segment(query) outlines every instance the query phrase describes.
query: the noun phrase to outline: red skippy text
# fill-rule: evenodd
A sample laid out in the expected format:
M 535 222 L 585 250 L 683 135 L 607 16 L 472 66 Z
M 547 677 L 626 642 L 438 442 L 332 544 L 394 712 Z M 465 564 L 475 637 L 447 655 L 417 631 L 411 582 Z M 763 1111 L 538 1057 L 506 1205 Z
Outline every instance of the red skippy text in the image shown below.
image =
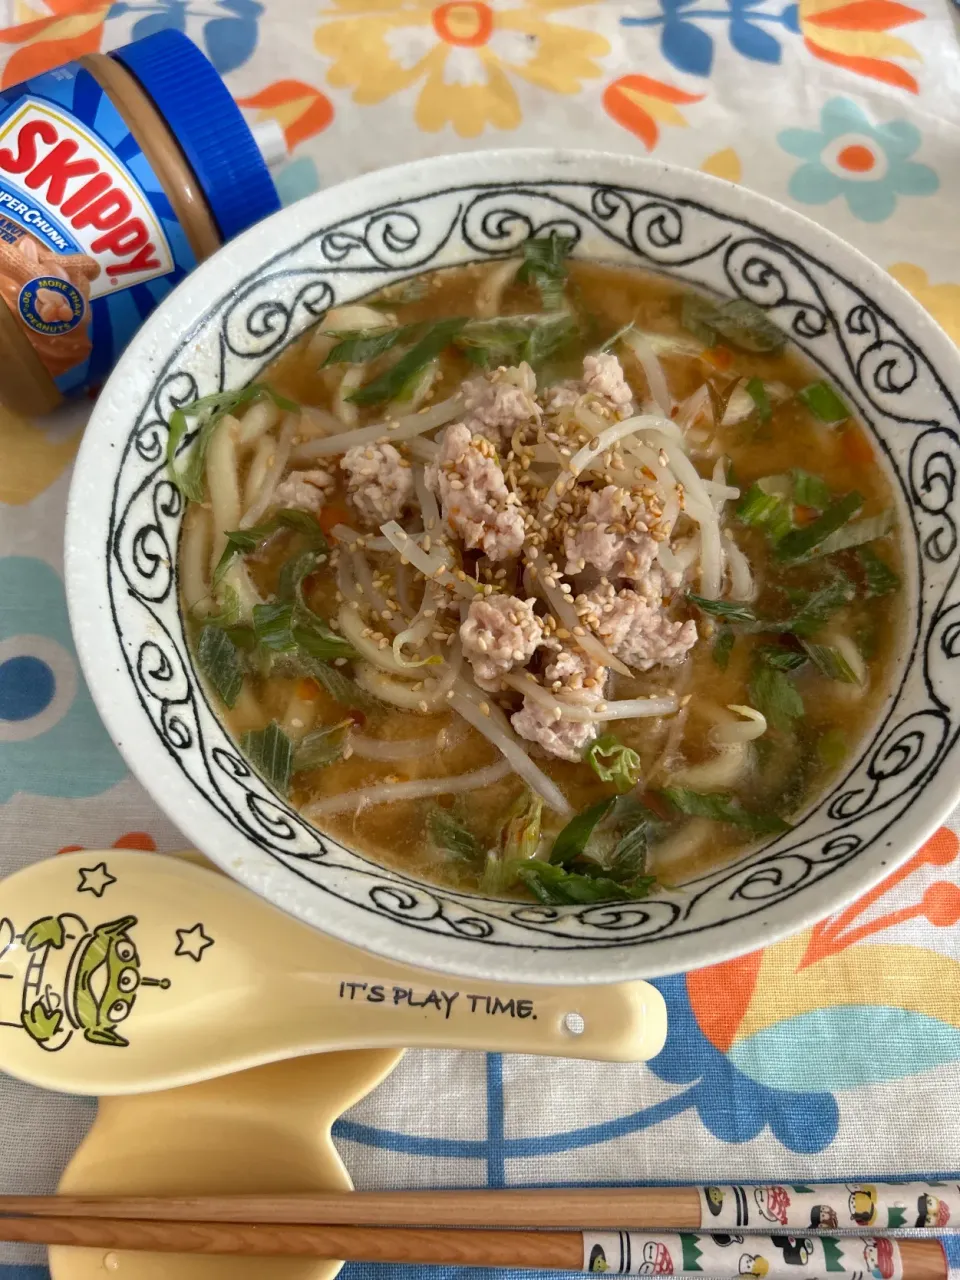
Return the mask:
M 114 278 L 153 269 L 161 265 L 144 219 L 135 215 L 129 195 L 115 184 L 113 177 L 92 157 L 75 158 L 80 147 L 73 138 L 61 136 L 54 124 L 48 120 L 31 120 L 21 127 L 15 140 L 17 149 L 0 148 L 0 170 L 23 177 L 26 187 L 36 191 L 76 230 L 89 227 L 102 233 L 90 243 L 91 252 L 98 255 L 108 253 L 119 259 L 106 267 L 106 274 Z M 39 143 L 51 149 L 39 154 Z

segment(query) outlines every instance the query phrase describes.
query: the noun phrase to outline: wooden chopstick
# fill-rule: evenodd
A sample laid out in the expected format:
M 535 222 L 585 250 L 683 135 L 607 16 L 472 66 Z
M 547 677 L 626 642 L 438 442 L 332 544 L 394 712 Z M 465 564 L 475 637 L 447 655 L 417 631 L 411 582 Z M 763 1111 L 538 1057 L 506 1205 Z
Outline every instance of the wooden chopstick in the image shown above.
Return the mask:
M 934 1227 L 960 1222 L 960 1197 L 948 1186 L 924 1183 L 835 1184 L 809 1185 L 799 1194 L 795 1188 L 779 1186 L 653 1187 L 423 1191 L 368 1191 L 281 1195 L 155 1196 L 0 1196 L 0 1214 L 40 1216 L 277 1224 L 467 1227 L 585 1227 L 621 1229 L 681 1229 L 786 1231 L 803 1237 L 836 1227 L 868 1234 L 891 1227 L 916 1227 L 921 1216 Z
M 270 1223 L 327 1225 L 502 1227 L 568 1227 L 575 1226 L 698 1228 L 701 1224 L 697 1188 L 672 1188 L 603 1188 L 543 1190 L 394 1191 L 179 1197 L 0 1196 L 0 1214 L 236 1223 Z
M 657 1237 L 628 1233 L 592 1234 L 566 1231 L 429 1229 L 169 1221 L 57 1217 L 0 1217 L 0 1240 L 111 1250 L 254 1256 L 309 1256 L 357 1261 L 579 1271 L 647 1272 L 664 1257 L 682 1264 L 674 1269 L 689 1272 L 697 1244 L 708 1247 L 709 1236 L 663 1234 Z M 764 1276 L 768 1280 L 810 1280 L 822 1272 L 822 1259 L 799 1264 L 778 1257 L 775 1237 L 749 1236 L 749 1252 L 742 1255 L 735 1237 L 727 1265 L 692 1266 L 704 1277 Z M 888 1245 L 884 1256 L 891 1280 L 947 1280 L 948 1268 L 943 1248 L 937 1240 L 893 1240 L 888 1236 L 868 1243 Z M 864 1275 L 862 1261 L 858 1269 L 855 1264 L 831 1268 L 834 1280 L 850 1280 Z M 744 1258 L 750 1258 L 754 1271 L 744 1271 Z M 845 1242 L 834 1240 L 838 1250 Z

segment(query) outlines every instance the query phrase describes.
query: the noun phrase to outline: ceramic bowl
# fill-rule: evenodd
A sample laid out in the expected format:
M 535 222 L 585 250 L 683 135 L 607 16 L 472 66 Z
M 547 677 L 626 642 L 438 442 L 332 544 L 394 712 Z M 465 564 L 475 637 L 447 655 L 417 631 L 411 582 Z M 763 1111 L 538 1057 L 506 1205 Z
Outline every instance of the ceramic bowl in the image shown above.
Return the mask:
M 824 916 L 878 881 L 917 847 L 958 798 L 957 731 L 960 708 L 960 606 L 957 493 L 960 357 L 948 338 L 898 285 L 851 247 L 806 219 L 762 197 L 710 177 L 628 157 L 561 151 L 505 151 L 439 158 L 369 175 L 310 197 L 250 230 L 199 268 L 165 301 L 134 339 L 100 396 L 81 448 L 70 495 L 66 554 L 69 606 L 79 656 L 99 711 L 134 773 L 196 846 L 250 889 L 319 929 L 405 962 L 482 977 L 550 982 L 601 982 L 702 966 L 758 947 Z M 839 387 L 867 425 L 893 484 L 905 549 L 907 627 L 889 698 L 844 774 L 791 832 L 679 888 L 642 902 L 561 908 L 494 900 L 431 886 L 374 863 L 309 826 L 250 769 L 220 724 L 195 672 L 179 608 L 175 567 L 183 504 L 167 476 L 164 462 L 170 412 L 195 397 L 245 384 L 328 309 L 429 268 L 496 259 L 551 226 L 576 237 L 576 255 L 639 265 L 761 306 Z

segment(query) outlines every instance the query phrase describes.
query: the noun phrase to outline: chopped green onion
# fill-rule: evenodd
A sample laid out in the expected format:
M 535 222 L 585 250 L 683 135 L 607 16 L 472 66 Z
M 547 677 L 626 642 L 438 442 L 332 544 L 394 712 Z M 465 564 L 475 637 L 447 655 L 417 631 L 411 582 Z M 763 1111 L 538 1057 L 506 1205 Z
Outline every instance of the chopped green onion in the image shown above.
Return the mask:
M 309 771 L 329 765 L 342 757 L 347 740 L 347 730 L 352 722 L 348 721 L 330 726 L 325 726 L 306 734 L 297 745 L 294 751 L 292 761 L 292 773 Z
M 563 235 L 553 229 L 547 237 L 529 238 L 523 244 L 523 263 L 517 275 L 517 280 L 522 283 L 532 283 L 538 288 L 544 309 L 555 310 L 562 306 L 567 272 L 565 260 L 571 252 L 576 242 L 575 237 Z
M 792 529 L 792 519 L 789 505 L 779 496 L 765 491 L 759 482 L 755 482 L 742 497 L 736 509 L 737 518 L 745 525 L 765 530 L 775 544 Z
M 706 598 L 692 593 L 687 593 L 687 600 L 703 612 L 721 619 L 729 623 L 753 623 L 757 621 L 756 615 L 752 608 L 742 602 L 724 601 Z
M 428 813 L 426 825 L 429 836 L 434 846 L 439 850 L 446 852 L 463 861 L 475 861 L 480 857 L 481 847 L 473 833 L 450 812 L 439 807 L 435 807 Z
M 334 632 L 320 619 L 314 615 L 298 612 L 293 619 L 292 637 L 296 645 L 311 657 L 324 662 L 339 658 L 353 659 L 357 656 L 353 646 L 342 636 Z
M 716 345 L 719 336 L 738 349 L 751 352 L 776 352 L 784 346 L 786 337 L 759 307 L 745 299 L 736 299 L 723 303 L 692 293 L 686 293 L 681 304 L 681 322 L 688 331 L 708 346 Z
M 806 654 L 799 650 L 775 645 L 758 647 L 754 652 L 757 659 L 778 670 L 785 671 L 795 670 L 805 665 L 807 659 Z
M 830 505 L 832 498 L 830 490 L 826 483 L 821 477 L 799 468 L 794 468 L 791 473 L 792 478 L 793 498 L 797 504 L 812 508 L 818 511 L 823 511 Z
M 764 383 L 761 378 L 754 376 L 747 381 L 745 389 L 753 401 L 761 424 L 770 421 L 772 414 L 772 409 L 769 397 Z
M 808 636 L 813 634 L 835 613 L 852 599 L 855 593 L 852 583 L 844 574 L 838 573 L 832 580 L 820 588 L 808 594 L 800 603 L 797 612 L 785 622 L 778 624 L 775 629 L 792 633 L 798 636 Z
M 381 375 L 349 395 L 348 399 L 353 403 L 363 406 L 377 404 L 397 398 L 412 378 L 449 346 L 468 322 L 462 318 L 452 318 L 435 322 L 415 344 Z
M 365 363 L 385 353 L 401 342 L 411 341 L 424 327 L 422 323 L 397 327 L 387 327 L 358 331 L 330 332 L 338 340 L 323 362 L 322 368 L 341 363 Z
M 324 559 L 323 553 L 313 550 L 307 550 L 284 562 L 279 573 L 277 583 L 277 595 L 281 600 L 300 602 L 304 607 L 302 599 L 302 590 L 305 579 L 310 576 Z
M 829 505 L 818 518 L 802 528 L 794 529 L 784 535 L 777 543 L 775 551 L 776 558 L 781 562 L 794 563 L 807 558 L 832 534 L 848 521 L 863 505 L 863 497 L 854 491 Z
M 534 857 L 540 844 L 543 800 L 527 788 L 509 810 L 501 832 L 500 844 L 503 858 L 508 861 L 523 860 Z
M 820 421 L 829 424 L 834 424 L 844 420 L 850 416 L 850 411 L 845 403 L 829 384 L 823 381 L 818 381 L 803 388 L 797 392 L 797 396 Z
M 565 865 L 582 855 L 595 828 L 609 812 L 616 801 L 616 796 L 611 796 L 589 807 L 573 817 L 557 836 L 551 849 L 550 862 Z
M 718 633 L 712 649 L 713 662 L 724 672 L 728 667 L 735 640 L 734 632 L 728 627 L 722 627 Z
M 367 300 L 366 304 L 376 309 L 389 310 L 423 300 L 428 292 L 428 283 L 421 277 L 412 277 L 402 283 L 386 287 L 377 298 Z
M 806 640 L 801 640 L 804 649 L 812 662 L 824 676 L 830 679 L 853 684 L 859 683 L 856 675 L 840 651 L 834 646 L 814 643 Z
M 761 661 L 754 665 L 748 687 L 750 704 L 762 713 L 771 727 L 787 733 L 792 731 L 793 721 L 804 716 L 804 705 L 801 695 L 784 671 Z
M 241 740 L 241 749 L 252 765 L 271 786 L 283 795 L 288 794 L 293 754 L 293 746 L 289 738 L 276 721 L 272 721 L 265 729 L 243 733 Z
M 684 788 L 664 788 L 659 792 L 676 809 L 684 815 L 702 817 L 738 826 L 759 834 L 780 834 L 791 829 L 789 825 L 776 815 L 757 813 L 743 808 L 735 797 L 722 793 L 701 793 Z
M 529 889 L 540 902 L 550 905 L 576 905 L 630 899 L 634 900 L 648 897 L 657 884 L 654 876 L 641 877 L 632 883 L 619 883 L 609 878 L 583 875 L 568 871 L 561 866 L 535 859 L 521 864 L 515 868 L 516 877 Z
M 618 792 L 625 792 L 633 788 L 640 779 L 641 759 L 637 752 L 624 744 L 612 733 L 604 733 L 597 738 L 586 748 L 583 758 L 602 781 L 613 782 Z
M 172 481 L 188 501 L 202 502 L 204 497 L 204 475 L 206 454 L 214 434 L 223 418 L 239 408 L 265 396 L 269 397 L 277 407 L 289 412 L 296 412 L 300 406 L 275 392 L 266 384 L 252 383 L 242 389 L 218 392 L 177 408 L 171 413 L 166 452 L 167 469 Z M 188 417 L 195 417 L 202 414 L 206 415 L 198 430 L 185 467 L 179 471 L 174 462 L 179 446 L 188 429 Z
M 889 533 L 894 523 L 893 511 L 888 509 L 876 516 L 864 518 L 845 525 L 829 536 L 820 544 L 815 553 L 819 556 L 855 548 L 882 537 Z
M 218 589 L 213 602 L 219 606 L 215 612 L 202 612 L 201 607 L 209 602 L 209 597 L 195 605 L 190 611 L 190 615 L 193 620 L 207 626 L 226 628 L 234 627 L 239 619 L 240 611 L 238 591 L 226 584 Z
M 226 532 L 227 543 L 212 575 L 212 586 L 217 587 L 235 554 L 255 551 L 264 541 L 282 528 L 288 528 L 304 534 L 315 551 L 326 553 L 328 546 L 320 526 L 312 515 L 300 509 L 290 508 L 278 511 L 265 523 L 245 529 L 235 530 Z
M 533 328 L 521 354 L 521 358 L 531 365 L 535 370 L 541 369 L 550 359 L 576 336 L 578 329 L 576 321 L 572 315 L 562 313 L 558 315 L 549 317 Z
M 485 320 L 474 320 L 467 322 L 455 340 L 455 345 L 484 367 L 502 364 L 516 364 L 533 330 L 542 320 L 542 316 L 512 316 Z
M 311 658 L 304 654 L 297 654 L 296 666 L 299 672 L 316 680 L 335 701 L 349 708 L 376 709 L 383 705 L 374 696 L 368 693 L 336 667 L 326 662 Z
M 651 823 L 648 818 L 643 818 L 623 833 L 611 852 L 606 870 L 609 877 L 620 883 L 634 881 L 646 872 Z
M 735 299 L 723 304 L 715 313 L 710 325 L 728 342 L 741 350 L 760 353 L 770 353 L 780 350 L 785 344 L 785 335 L 768 317 L 764 311 L 746 299 Z
M 897 590 L 900 585 L 900 578 L 870 546 L 861 546 L 856 553 L 865 581 L 865 592 L 867 599 L 882 596 Z
M 223 629 L 214 625 L 206 625 L 201 630 L 197 646 L 197 658 L 201 671 L 227 708 L 233 707 L 240 692 L 243 680 L 243 667 L 237 647 Z
M 528 315 L 467 322 L 455 340 L 457 347 L 476 363 L 485 368 L 502 364 L 515 365 L 525 360 L 535 369 L 540 367 L 577 333 L 577 321 L 568 311 L 549 315 Z
M 282 652 L 291 650 L 297 647 L 297 642 L 292 633 L 292 624 L 293 608 L 291 604 L 279 602 L 255 605 L 252 610 L 253 624 L 257 644 L 263 648 Z

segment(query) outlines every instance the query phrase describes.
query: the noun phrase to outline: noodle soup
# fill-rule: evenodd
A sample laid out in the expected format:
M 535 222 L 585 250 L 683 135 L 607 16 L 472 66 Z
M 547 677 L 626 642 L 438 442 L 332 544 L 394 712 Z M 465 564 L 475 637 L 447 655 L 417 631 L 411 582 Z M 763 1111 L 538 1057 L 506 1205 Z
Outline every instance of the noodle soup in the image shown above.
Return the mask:
M 484 893 L 562 904 L 645 897 L 788 829 L 844 764 L 887 694 L 901 622 L 898 549 L 890 488 L 862 428 L 839 396 L 752 305 L 707 298 L 637 270 L 566 259 L 567 244 L 557 236 L 527 242 L 521 258 L 429 274 L 331 312 L 248 388 L 186 406 L 171 435 L 171 471 L 189 501 L 180 554 L 180 585 L 197 664 L 213 701 L 253 766 L 314 825 L 370 856 L 421 877 Z

